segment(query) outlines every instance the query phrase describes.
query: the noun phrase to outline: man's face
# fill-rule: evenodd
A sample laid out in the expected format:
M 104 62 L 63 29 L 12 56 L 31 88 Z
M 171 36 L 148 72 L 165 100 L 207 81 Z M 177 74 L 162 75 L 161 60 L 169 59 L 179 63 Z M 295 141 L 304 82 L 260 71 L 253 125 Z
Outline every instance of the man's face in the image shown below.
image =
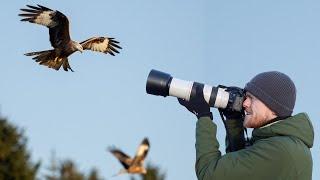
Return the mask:
M 276 115 L 262 102 L 254 96 L 251 93 L 247 92 L 245 102 L 244 100 L 243 105 L 245 112 L 244 127 L 249 128 L 257 128 L 262 126 L 268 122 L 270 120 L 276 117 Z

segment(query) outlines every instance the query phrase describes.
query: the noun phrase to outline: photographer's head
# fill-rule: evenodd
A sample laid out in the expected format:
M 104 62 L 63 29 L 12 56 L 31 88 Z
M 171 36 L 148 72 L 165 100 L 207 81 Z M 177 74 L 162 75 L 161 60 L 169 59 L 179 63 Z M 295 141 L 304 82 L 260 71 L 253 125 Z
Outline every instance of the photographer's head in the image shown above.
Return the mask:
M 296 96 L 296 90 L 295 86 L 293 82 L 288 76 L 283 73 L 275 71 L 271 71 L 258 74 L 252 80 L 246 84 L 245 88 L 246 92 L 246 100 L 242 103 L 246 113 L 244 122 L 244 126 L 250 128 L 255 128 L 260 127 L 267 123 L 276 117 L 284 117 L 291 116 L 295 104 Z

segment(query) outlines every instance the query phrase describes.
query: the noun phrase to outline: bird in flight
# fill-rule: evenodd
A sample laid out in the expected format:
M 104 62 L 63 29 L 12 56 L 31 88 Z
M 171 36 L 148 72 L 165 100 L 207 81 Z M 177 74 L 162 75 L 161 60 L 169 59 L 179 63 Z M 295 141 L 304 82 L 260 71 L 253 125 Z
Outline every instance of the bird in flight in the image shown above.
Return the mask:
M 49 28 L 50 42 L 53 49 L 49 50 L 34 52 L 26 53 L 25 56 L 34 56 L 33 59 L 40 64 L 56 70 L 59 70 L 62 65 L 65 71 L 69 70 L 73 71 L 70 66 L 68 60 L 68 56 L 77 51 L 83 52 L 85 50 L 90 50 L 100 52 L 114 56 L 116 52 L 119 53 L 118 49 L 122 49 L 119 45 L 118 41 L 114 40 L 114 38 L 104 37 L 93 37 L 79 43 L 71 39 L 69 31 L 69 20 L 64 14 L 59 11 L 50 9 L 41 5 L 33 6 L 27 5 L 28 8 L 20 9 L 22 13 L 18 15 L 23 17 L 22 21 L 26 21 L 37 24 L 45 26 Z
M 124 169 L 121 169 L 117 175 L 126 173 L 133 174 L 145 174 L 148 172 L 147 171 L 143 165 L 144 161 L 144 160 L 146 157 L 150 146 L 148 138 L 144 138 L 140 145 L 139 145 L 138 149 L 134 158 L 132 158 L 123 152 L 121 150 L 114 147 L 109 147 L 109 151 L 119 160 L 122 165 L 123 165 Z

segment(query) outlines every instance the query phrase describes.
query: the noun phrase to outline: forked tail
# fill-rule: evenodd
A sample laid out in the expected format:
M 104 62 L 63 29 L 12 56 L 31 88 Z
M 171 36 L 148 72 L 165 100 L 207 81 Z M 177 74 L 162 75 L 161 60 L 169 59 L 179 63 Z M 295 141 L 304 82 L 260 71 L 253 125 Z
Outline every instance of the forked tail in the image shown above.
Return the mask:
M 71 70 L 73 72 L 69 64 L 68 59 L 67 57 L 62 57 L 58 56 L 54 50 L 46 50 L 44 51 L 32 52 L 24 54 L 27 56 L 36 56 L 31 59 L 33 59 L 41 65 L 43 65 L 56 70 L 59 70 L 62 65 L 65 71 Z

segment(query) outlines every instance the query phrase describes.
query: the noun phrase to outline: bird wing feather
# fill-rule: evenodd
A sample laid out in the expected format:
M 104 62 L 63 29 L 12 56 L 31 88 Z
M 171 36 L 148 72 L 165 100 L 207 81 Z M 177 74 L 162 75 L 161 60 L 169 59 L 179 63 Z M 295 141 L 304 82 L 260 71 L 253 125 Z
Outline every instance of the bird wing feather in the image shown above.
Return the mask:
M 94 51 L 101 52 L 108 54 L 108 53 L 112 55 L 113 56 L 116 54 L 114 53 L 119 53 L 119 50 L 117 49 L 122 49 L 119 45 L 118 46 L 119 42 L 115 40 L 113 39 L 115 38 L 101 37 L 92 37 L 80 43 L 82 46 L 84 50 L 90 50 Z
M 55 48 L 61 48 L 71 40 L 69 32 L 69 22 L 67 17 L 62 13 L 61 12 L 50 9 L 41 5 L 34 6 L 30 5 L 27 5 L 28 9 L 19 9 L 24 13 L 18 14 L 24 18 L 20 20 L 23 21 L 28 21 L 28 22 L 37 24 L 45 26 L 49 28 L 49 32 L 51 45 Z
M 116 148 L 112 147 L 110 147 L 109 150 L 120 162 L 124 167 L 126 169 L 128 169 L 132 162 L 132 159 L 129 157 L 131 156 L 129 156 L 120 150 Z
M 142 142 L 139 146 L 136 154 L 134 158 L 132 163 L 133 165 L 137 165 L 141 166 L 144 162 L 144 160 L 146 157 L 148 153 L 150 146 L 150 144 L 148 138 L 144 138 Z

